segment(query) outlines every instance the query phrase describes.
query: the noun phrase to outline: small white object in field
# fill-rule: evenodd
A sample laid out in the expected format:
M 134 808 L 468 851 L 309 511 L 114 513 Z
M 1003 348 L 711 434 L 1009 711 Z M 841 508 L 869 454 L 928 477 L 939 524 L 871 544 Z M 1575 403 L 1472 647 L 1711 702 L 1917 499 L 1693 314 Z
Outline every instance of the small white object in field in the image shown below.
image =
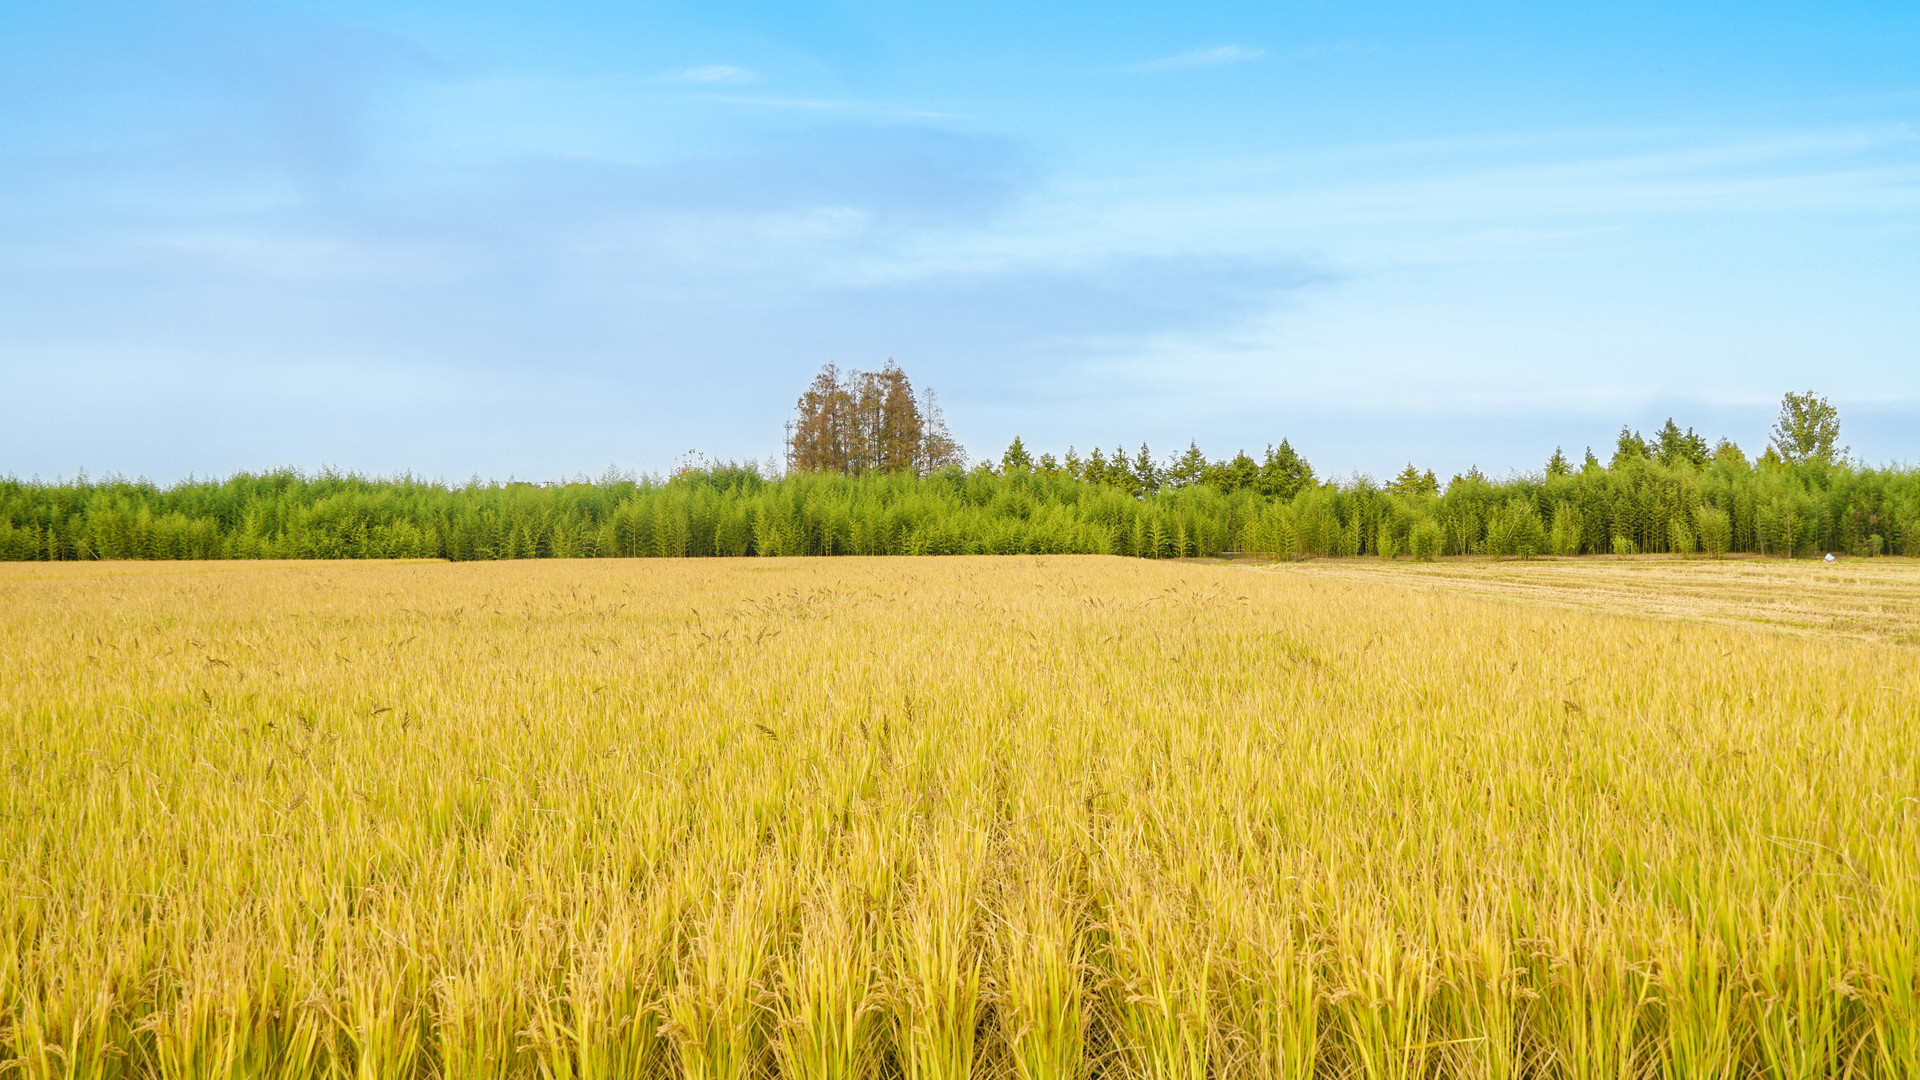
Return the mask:
M 1824 560 L 1825 562 L 1829 563 L 1836 562 L 1836 556 L 1830 552 L 1825 555 Z

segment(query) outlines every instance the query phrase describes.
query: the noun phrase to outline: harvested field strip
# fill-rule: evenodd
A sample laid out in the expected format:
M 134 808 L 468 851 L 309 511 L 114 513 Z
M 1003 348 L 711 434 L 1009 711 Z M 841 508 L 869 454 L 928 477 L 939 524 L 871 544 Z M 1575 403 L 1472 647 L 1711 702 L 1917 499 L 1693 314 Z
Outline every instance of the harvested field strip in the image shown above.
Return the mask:
M 1721 560 L 1637 557 L 1621 559 L 1552 559 L 1530 560 L 1453 559 L 1431 563 L 1389 562 L 1359 559 L 1273 564 L 1268 570 L 1402 584 L 1410 587 L 1562 605 L 1602 611 L 1735 625 L 1756 625 L 1810 635 L 1920 645 L 1920 561 L 1899 558 L 1849 559 L 1832 565 L 1810 560 L 1736 559 Z

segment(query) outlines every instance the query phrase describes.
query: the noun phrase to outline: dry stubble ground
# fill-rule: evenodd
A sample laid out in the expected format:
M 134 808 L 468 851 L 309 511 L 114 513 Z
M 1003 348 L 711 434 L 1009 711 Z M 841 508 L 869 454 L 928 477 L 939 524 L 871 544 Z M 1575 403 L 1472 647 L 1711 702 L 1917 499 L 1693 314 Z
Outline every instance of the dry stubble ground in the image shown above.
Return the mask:
M 1755 625 L 1810 635 L 1920 645 L 1920 561 L 1902 558 L 1842 559 L 1834 563 L 1735 556 L 1720 560 L 1661 556 L 1551 558 L 1534 560 L 1450 559 L 1430 563 L 1384 562 L 1370 559 L 1320 560 L 1302 564 L 1274 564 L 1272 568 L 1325 576 L 1338 576 L 1481 596 L 1726 625 Z

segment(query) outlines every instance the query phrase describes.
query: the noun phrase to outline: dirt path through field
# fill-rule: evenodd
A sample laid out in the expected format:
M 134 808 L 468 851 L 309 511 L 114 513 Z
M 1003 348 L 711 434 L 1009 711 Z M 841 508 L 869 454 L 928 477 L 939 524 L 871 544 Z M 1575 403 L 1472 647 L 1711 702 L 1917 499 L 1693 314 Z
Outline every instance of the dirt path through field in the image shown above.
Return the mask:
M 1341 578 L 1595 610 L 1727 624 L 1760 625 L 1794 633 L 1844 637 L 1912 646 L 1920 644 L 1920 561 L 1901 559 L 1848 560 L 1837 563 L 1740 558 L 1721 560 L 1642 557 L 1624 559 L 1590 558 L 1517 561 L 1458 559 L 1424 564 L 1357 559 L 1275 564 L 1258 568 L 1263 572 Z

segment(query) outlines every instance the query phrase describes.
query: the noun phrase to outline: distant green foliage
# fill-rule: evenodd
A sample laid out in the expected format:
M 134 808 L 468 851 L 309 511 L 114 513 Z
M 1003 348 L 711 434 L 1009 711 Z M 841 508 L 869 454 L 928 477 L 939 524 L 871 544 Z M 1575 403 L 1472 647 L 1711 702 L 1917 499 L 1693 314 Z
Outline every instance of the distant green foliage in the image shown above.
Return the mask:
M 1553 554 L 1567 556 L 1580 554 L 1583 548 L 1583 526 L 1582 516 L 1573 501 L 1562 497 L 1556 502 L 1552 513 L 1549 546 Z
M 1406 496 L 1429 495 L 1438 495 L 1439 485 L 1436 475 L 1430 469 L 1422 473 L 1410 462 L 1397 478 L 1387 485 L 1387 490 L 1394 494 Z
M 1770 450 L 1783 462 L 1796 465 L 1810 463 L 1832 464 L 1837 455 L 1844 458 L 1845 451 L 1835 449 L 1840 430 L 1837 410 L 1824 398 L 1808 391 L 1801 393 L 1789 393 L 1784 396 L 1779 416 L 1771 431 Z
M 1645 439 L 1638 433 L 1623 425 L 1616 443 L 1616 449 L 1610 463 L 1611 468 L 1620 468 L 1636 460 L 1646 459 L 1649 455 L 1649 448 Z
M 1209 556 L 1232 551 L 1290 556 L 1515 556 L 1693 551 L 1780 555 L 1920 553 L 1920 471 L 1857 469 L 1844 464 L 1750 465 L 1735 455 L 1629 456 L 1616 466 L 1493 481 L 1471 469 L 1443 491 L 1412 468 L 1384 489 L 1362 478 L 1341 484 L 1316 482 L 1307 463 L 1283 443 L 1260 463 L 1246 455 L 1211 463 L 1193 449 L 1162 468 L 1148 454 L 1078 457 L 1007 455 L 1007 468 L 851 475 L 800 473 L 768 480 L 751 467 L 719 464 L 660 479 L 615 478 L 557 485 L 477 483 L 453 488 L 404 477 L 390 480 L 285 471 L 168 486 L 115 479 L 52 484 L 0 479 L 0 559 L 446 558 L 456 560 L 552 557 L 1018 553 L 1107 553 L 1145 557 Z
M 1669 534 L 1669 550 L 1678 554 L 1693 554 L 1696 550 L 1696 535 L 1687 515 L 1681 512 L 1670 519 Z
M 1683 433 L 1670 416 L 1647 449 L 1664 464 L 1671 465 L 1684 461 L 1696 466 L 1704 466 L 1712 455 L 1704 437 L 1697 434 L 1690 428 Z
M 1434 561 L 1439 554 L 1444 540 L 1444 531 L 1437 521 L 1431 517 L 1419 519 L 1410 531 L 1409 541 L 1410 551 L 1416 561 L 1427 562 Z
M 1726 555 L 1732 548 L 1732 517 L 1726 510 L 1712 506 L 1703 506 L 1697 516 L 1699 538 L 1702 549 L 1709 555 L 1717 558 Z

